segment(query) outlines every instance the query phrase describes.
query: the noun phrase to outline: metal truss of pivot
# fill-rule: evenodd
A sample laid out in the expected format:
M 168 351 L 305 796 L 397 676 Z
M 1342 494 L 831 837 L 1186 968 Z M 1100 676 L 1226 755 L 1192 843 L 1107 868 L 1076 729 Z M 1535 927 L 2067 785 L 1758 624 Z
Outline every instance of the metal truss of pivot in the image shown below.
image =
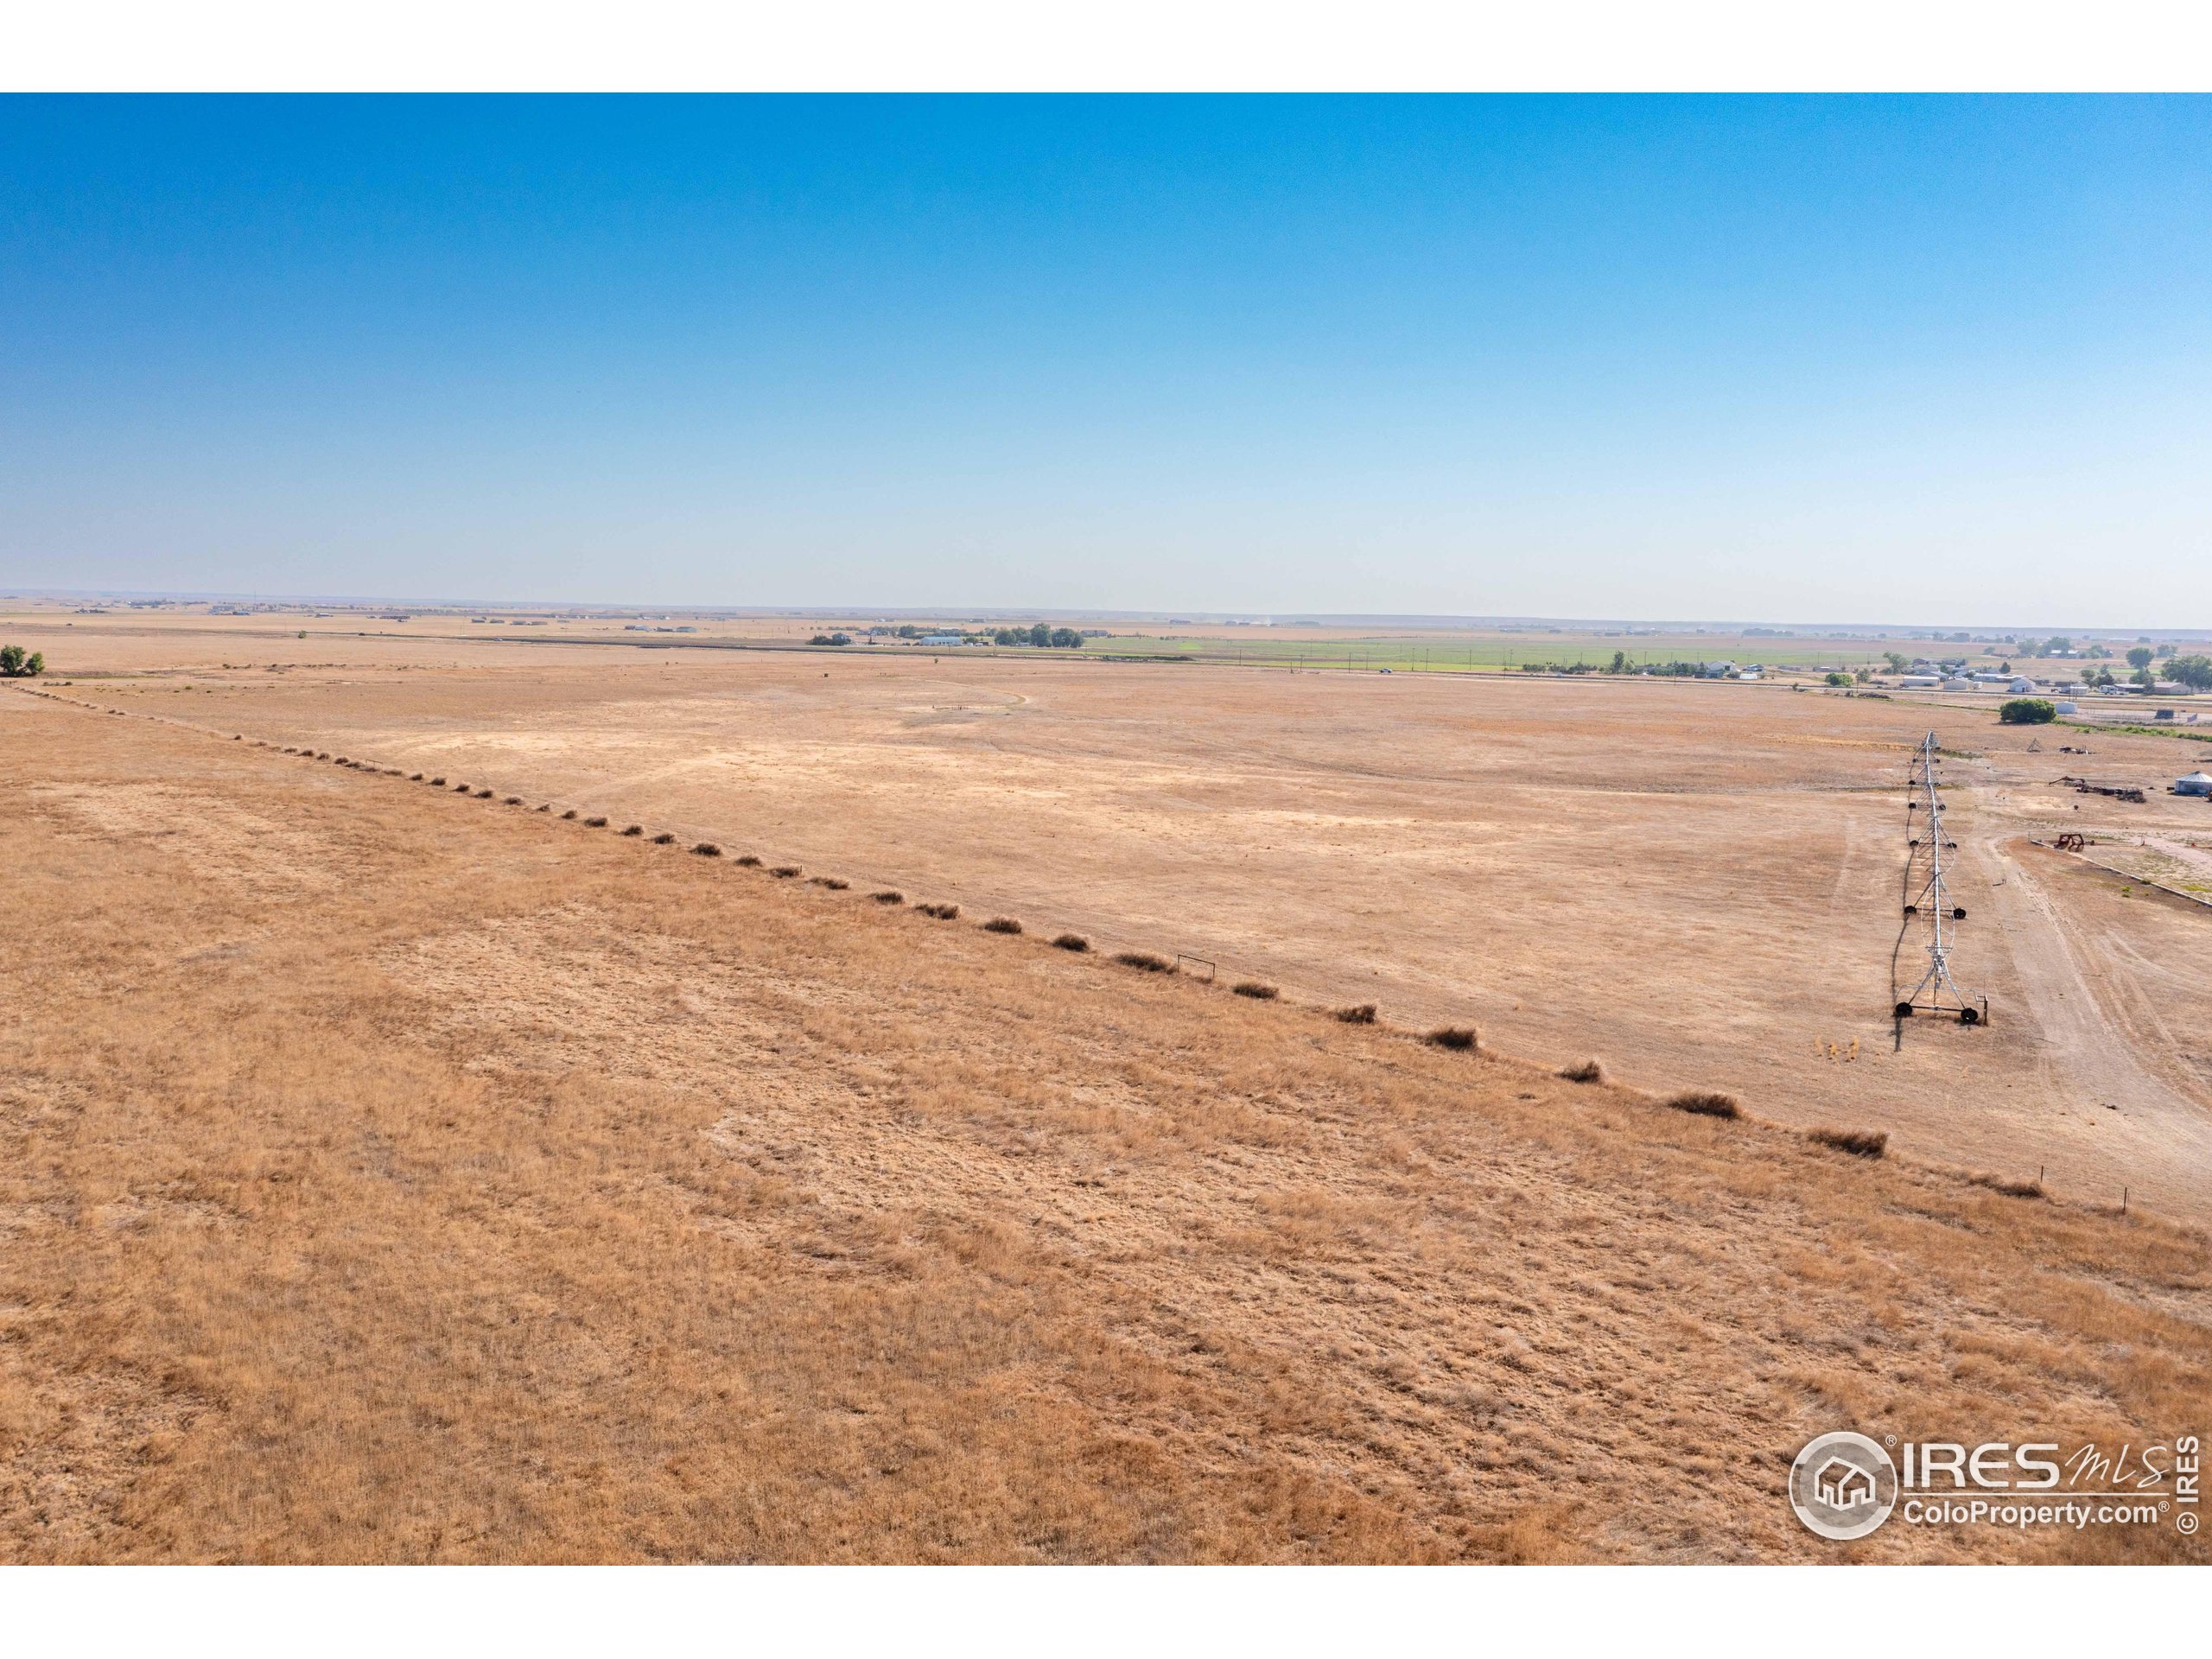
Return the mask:
M 1953 977 L 1948 960 L 1957 924 L 1966 919 L 1967 911 L 1953 900 L 1948 887 L 1944 854 L 1957 848 L 1945 830 L 1936 734 L 1930 731 L 1915 753 L 1908 784 L 1908 859 L 1903 880 L 1903 922 L 1892 959 L 1893 988 L 1900 979 L 1899 969 L 1906 937 L 1917 930 L 1927 960 L 1926 969 L 1911 991 L 1898 997 L 1893 1013 L 1901 1020 L 1920 1012 L 1951 1015 L 1967 1027 L 1987 1023 L 1988 999 L 1962 992 Z

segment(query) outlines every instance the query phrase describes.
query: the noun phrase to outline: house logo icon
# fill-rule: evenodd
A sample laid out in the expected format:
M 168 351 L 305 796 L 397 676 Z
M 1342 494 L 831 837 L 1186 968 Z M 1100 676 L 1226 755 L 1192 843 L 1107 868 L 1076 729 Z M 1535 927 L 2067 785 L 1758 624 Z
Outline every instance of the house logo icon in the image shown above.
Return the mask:
M 1898 1482 L 1895 1466 L 1883 1446 L 1866 1435 L 1840 1430 L 1815 1438 L 1799 1452 L 1789 1471 L 1789 1491 L 1793 1509 L 1805 1526 L 1820 1537 L 1845 1542 L 1868 1535 L 1886 1521 L 1897 1498 Z
M 1854 1510 L 1876 1501 L 1876 1484 L 1871 1473 L 1840 1455 L 1832 1455 L 1815 1473 L 1815 1492 L 1821 1502 L 1838 1510 Z

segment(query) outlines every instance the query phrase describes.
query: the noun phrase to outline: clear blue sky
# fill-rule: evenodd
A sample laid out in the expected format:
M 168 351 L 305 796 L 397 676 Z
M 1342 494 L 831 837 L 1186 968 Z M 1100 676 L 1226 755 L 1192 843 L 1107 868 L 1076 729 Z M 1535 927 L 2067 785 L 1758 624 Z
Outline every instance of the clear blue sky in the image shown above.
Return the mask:
M 2212 99 L 0 99 L 0 586 L 731 604 L 1103 607 L 2203 626 L 2212 608 Z

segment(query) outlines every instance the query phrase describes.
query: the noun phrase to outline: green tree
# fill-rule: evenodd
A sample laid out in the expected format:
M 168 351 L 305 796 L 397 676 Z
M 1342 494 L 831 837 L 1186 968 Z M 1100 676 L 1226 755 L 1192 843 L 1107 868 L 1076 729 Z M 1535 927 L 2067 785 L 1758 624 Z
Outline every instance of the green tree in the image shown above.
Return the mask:
M 1910 665 L 1907 658 L 1901 653 L 1891 650 L 1883 653 L 1885 659 L 1889 665 L 1891 672 L 1901 675 L 1906 672 Z
M 2146 646 L 2136 646 L 2126 652 L 2126 659 L 2131 667 L 2138 671 L 2145 670 L 2153 659 L 2153 652 Z
M 1853 677 L 1849 673 L 1840 671 L 1831 671 L 1825 676 L 1825 682 L 1827 685 L 1834 687 L 1848 687 L 1853 684 Z
M 2035 724 L 2050 722 L 2056 718 L 2056 706 L 2050 700 L 2037 698 L 2017 698 L 2007 701 L 2000 706 L 1999 712 L 2000 722 L 2010 724 Z
M 2212 658 L 2205 655 L 2192 655 L 2188 657 L 2177 656 L 2169 663 L 2167 671 L 2170 677 L 2194 690 L 2212 689 Z
M 42 653 L 28 653 L 19 645 L 11 644 L 0 646 L 0 677 L 33 677 L 43 673 L 45 666 Z
M 1618 649 L 1613 655 L 1609 671 L 1615 674 L 1621 674 L 1627 671 L 1627 661 L 1624 651 Z
M 1027 644 L 1041 648 L 1050 646 L 1052 631 L 1048 624 L 1040 622 L 1033 626 L 1027 633 Z

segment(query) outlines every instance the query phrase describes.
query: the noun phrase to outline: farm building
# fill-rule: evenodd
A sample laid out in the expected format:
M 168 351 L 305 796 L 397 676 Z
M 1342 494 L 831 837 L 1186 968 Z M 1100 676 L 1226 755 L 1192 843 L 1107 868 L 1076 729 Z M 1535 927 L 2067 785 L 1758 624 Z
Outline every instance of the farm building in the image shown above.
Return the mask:
M 2177 795 L 2205 797 L 2212 796 L 2212 775 L 2202 771 L 2179 778 L 2173 787 Z

